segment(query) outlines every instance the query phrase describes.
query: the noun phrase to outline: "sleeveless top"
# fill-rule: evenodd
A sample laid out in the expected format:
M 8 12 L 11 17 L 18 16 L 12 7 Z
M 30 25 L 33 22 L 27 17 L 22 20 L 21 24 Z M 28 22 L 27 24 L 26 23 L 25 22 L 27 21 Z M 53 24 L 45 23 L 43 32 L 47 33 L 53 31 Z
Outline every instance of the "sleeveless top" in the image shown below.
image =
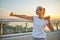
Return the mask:
M 33 29 L 32 36 L 35 38 L 46 38 L 46 33 L 44 31 L 45 26 L 48 24 L 48 21 L 43 19 L 40 19 L 36 16 L 34 16 L 33 19 Z

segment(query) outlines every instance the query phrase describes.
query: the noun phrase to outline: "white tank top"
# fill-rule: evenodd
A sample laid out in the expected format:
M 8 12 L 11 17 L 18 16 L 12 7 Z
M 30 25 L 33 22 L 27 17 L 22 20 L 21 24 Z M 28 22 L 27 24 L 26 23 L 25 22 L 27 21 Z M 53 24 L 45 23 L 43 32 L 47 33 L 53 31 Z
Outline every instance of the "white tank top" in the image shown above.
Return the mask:
M 46 33 L 44 31 L 44 27 L 47 25 L 48 21 L 43 19 L 40 19 L 36 16 L 34 16 L 33 19 L 33 29 L 32 36 L 36 38 L 46 38 Z

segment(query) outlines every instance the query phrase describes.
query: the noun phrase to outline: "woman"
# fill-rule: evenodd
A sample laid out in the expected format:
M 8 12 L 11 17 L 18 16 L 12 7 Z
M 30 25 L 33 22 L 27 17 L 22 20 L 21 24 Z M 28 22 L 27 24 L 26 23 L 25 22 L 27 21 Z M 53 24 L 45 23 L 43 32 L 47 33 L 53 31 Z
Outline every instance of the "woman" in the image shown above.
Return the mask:
M 36 10 L 36 12 L 37 16 L 32 16 L 20 15 L 13 14 L 13 12 L 10 13 L 10 16 L 14 16 L 25 19 L 30 20 L 34 21 L 33 22 L 33 30 L 32 34 L 33 40 L 45 40 L 46 38 L 46 32 L 45 34 L 44 29 L 46 26 L 47 24 L 47 26 L 53 33 L 54 29 L 50 21 L 50 16 L 46 17 L 44 17 L 45 12 L 45 8 L 44 8 L 40 6 L 38 6 Z

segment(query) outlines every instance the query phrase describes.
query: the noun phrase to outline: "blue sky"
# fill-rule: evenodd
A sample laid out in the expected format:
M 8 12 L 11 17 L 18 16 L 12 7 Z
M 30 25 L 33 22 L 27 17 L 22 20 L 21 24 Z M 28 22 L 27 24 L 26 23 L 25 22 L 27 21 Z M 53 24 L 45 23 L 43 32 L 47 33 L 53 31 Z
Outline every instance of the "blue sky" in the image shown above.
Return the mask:
M 34 15 L 35 14 L 35 11 L 37 6 L 41 6 L 46 8 L 46 15 L 50 15 L 50 16 L 59 16 L 60 15 L 60 0 L 0 0 L 0 18 L 8 18 L 9 17 L 9 18 L 12 18 L 12 17 L 9 16 L 9 14 L 12 10 L 15 14 L 26 14 L 26 15 Z M 13 18 L 14 18 L 14 17 Z

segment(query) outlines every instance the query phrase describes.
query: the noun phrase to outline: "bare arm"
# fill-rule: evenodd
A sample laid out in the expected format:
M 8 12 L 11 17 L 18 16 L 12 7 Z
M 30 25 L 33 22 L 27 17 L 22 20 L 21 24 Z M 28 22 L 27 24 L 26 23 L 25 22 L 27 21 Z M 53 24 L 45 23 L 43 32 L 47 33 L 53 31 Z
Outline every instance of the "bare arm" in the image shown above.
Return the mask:
M 13 14 L 13 11 L 12 13 L 11 11 L 10 16 L 13 16 L 25 19 L 29 20 L 33 20 L 33 16 L 32 16 L 20 15 Z
M 49 29 L 50 29 L 53 33 L 54 29 L 50 21 L 49 20 L 47 25 Z
M 50 21 L 50 16 L 44 18 L 47 20 L 48 20 L 48 22 L 47 26 L 53 33 L 54 29 Z

